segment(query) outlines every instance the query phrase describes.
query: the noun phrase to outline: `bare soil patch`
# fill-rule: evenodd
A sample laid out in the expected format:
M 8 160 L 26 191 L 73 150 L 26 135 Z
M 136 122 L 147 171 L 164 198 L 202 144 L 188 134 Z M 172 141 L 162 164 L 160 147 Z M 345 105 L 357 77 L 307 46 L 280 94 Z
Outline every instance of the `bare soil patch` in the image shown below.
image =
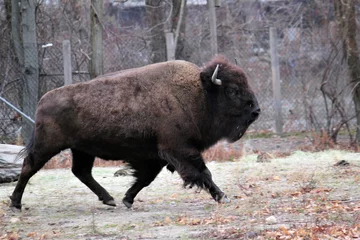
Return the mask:
M 182 189 L 182 181 L 177 174 L 172 174 L 164 169 L 153 183 L 139 194 L 131 210 L 127 209 L 121 202 L 123 195 L 132 182 L 132 177 L 112 177 L 118 167 L 94 168 L 94 177 L 117 199 L 118 206 L 114 208 L 103 205 L 89 189 L 73 176 L 69 169 L 42 170 L 31 179 L 23 198 L 23 212 L 13 212 L 8 206 L 9 202 L 8 198 L 16 183 L 0 184 L 0 239 L 225 239 L 303 239 L 360 238 L 360 153 L 330 150 L 316 153 L 296 152 L 289 156 L 281 158 L 276 157 L 267 162 L 257 162 L 258 154 L 248 154 L 232 162 L 210 162 L 208 165 L 213 174 L 214 180 L 232 200 L 230 204 L 216 204 L 206 192 L 196 193 L 194 189 Z M 345 166 L 334 166 L 339 160 L 345 160 L 351 164 Z

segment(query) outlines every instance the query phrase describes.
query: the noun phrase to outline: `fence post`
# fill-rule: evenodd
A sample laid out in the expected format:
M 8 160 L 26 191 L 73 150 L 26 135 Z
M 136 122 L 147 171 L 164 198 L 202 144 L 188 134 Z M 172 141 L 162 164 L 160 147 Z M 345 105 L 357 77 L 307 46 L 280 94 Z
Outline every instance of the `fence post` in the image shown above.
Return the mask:
M 68 40 L 64 40 L 63 43 L 63 54 L 64 72 L 64 85 L 68 85 L 72 84 L 72 74 L 71 55 L 71 50 L 70 41 Z
M 175 58 L 175 49 L 174 34 L 171 32 L 165 32 L 166 46 L 167 60 L 174 60 Z
M 270 27 L 270 45 L 271 61 L 272 75 L 273 97 L 274 101 L 275 117 L 275 124 L 276 132 L 278 135 L 282 135 L 283 131 L 282 115 L 281 102 L 281 92 L 280 77 L 279 62 L 277 50 L 277 32 L 276 28 L 272 27 Z
M 210 28 L 211 46 L 211 52 L 212 56 L 216 55 L 218 52 L 217 36 L 216 21 L 215 2 L 214 0 L 207 0 L 208 4 L 209 12 L 209 20 Z

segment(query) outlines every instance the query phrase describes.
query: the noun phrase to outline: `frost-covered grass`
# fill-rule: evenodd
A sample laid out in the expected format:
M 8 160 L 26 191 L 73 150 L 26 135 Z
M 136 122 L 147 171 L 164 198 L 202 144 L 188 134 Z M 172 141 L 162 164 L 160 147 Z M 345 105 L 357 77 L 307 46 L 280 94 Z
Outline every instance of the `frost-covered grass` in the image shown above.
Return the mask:
M 133 177 L 112 177 L 118 167 L 97 167 L 93 169 L 93 175 L 109 192 L 117 201 L 118 207 L 114 208 L 103 205 L 91 191 L 74 176 L 69 169 L 41 170 L 31 180 L 25 191 L 23 198 L 24 209 L 21 213 L 13 212 L 8 208 L 8 198 L 15 186 L 15 183 L 0 185 L 0 237 L 7 233 L 16 233 L 20 237 L 26 238 L 35 232 L 38 239 L 45 233 L 49 238 L 64 239 L 117 239 L 123 237 L 131 239 L 145 238 L 170 239 L 178 238 L 191 239 L 217 238 L 231 236 L 242 239 L 246 233 L 254 232 L 259 236 L 265 236 L 270 231 L 276 230 L 282 226 L 294 230 L 318 224 L 330 224 L 352 226 L 358 217 L 357 206 L 360 211 L 360 154 L 336 150 L 312 153 L 299 151 L 287 157 L 271 159 L 269 163 L 259 163 L 255 154 L 244 156 L 231 162 L 211 162 L 207 164 L 213 175 L 214 180 L 218 185 L 232 200 L 230 204 L 219 205 L 213 201 L 207 192 L 195 193 L 195 189 L 183 189 L 182 181 L 176 173 L 172 174 L 164 169 L 152 184 L 139 193 L 131 211 L 127 209 L 121 203 L 122 197 L 133 181 Z M 277 220 L 277 224 L 271 225 L 266 224 L 265 219 L 273 215 Z M 351 164 L 345 167 L 335 167 L 334 164 L 341 160 L 345 160 Z

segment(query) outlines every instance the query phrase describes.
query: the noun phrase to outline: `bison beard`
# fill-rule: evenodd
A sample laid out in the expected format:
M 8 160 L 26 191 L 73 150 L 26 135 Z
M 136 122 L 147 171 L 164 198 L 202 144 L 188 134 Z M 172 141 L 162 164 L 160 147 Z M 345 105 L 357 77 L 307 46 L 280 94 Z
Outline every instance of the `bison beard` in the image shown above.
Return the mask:
M 105 160 L 123 159 L 134 169 L 135 181 L 125 194 L 123 201 L 127 208 L 131 207 L 137 194 L 154 180 L 165 165 L 171 171 L 177 171 L 184 181 L 184 186 L 196 186 L 207 190 L 217 202 L 228 201 L 225 195 L 213 181 L 211 174 L 200 154 L 223 138 L 233 143 L 242 137 L 249 125 L 257 119 L 261 112 L 254 94 L 248 84 L 246 76 L 240 68 L 232 64 L 222 56 L 218 56 L 202 68 L 186 61 L 171 61 L 105 75 L 88 82 L 68 86 L 53 90 L 42 97 L 37 108 L 34 132 L 33 137 L 22 153 L 25 157 L 20 177 L 11 197 L 11 206 L 20 209 L 22 196 L 29 179 L 44 166 L 47 161 L 62 150 L 71 148 L 73 160 L 72 171 L 77 178 L 93 191 L 104 204 L 115 206 L 114 198 L 94 179 L 91 173 L 95 157 L 99 157 Z

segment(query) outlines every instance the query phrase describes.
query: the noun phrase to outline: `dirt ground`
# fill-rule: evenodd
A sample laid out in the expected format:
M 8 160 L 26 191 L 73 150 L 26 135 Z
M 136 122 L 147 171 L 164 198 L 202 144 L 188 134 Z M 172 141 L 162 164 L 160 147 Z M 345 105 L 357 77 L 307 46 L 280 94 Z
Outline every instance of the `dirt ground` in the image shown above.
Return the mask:
M 288 152 L 296 149 L 307 140 L 292 141 L 276 138 L 266 140 L 250 140 L 242 142 L 247 152 L 243 157 L 232 162 L 209 162 L 208 166 L 213 174 L 214 180 L 231 199 L 229 204 L 216 204 L 205 191 L 198 193 L 193 189 L 184 189 L 179 175 L 163 170 L 154 182 L 137 196 L 132 209 L 128 210 L 121 202 L 123 195 L 133 180 L 131 176 L 119 177 L 112 176 L 119 167 L 94 168 L 93 173 L 95 177 L 112 195 L 119 205 L 115 208 L 103 205 L 89 189 L 73 176 L 70 169 L 42 170 L 32 178 L 24 193 L 22 212 L 12 211 L 8 206 L 9 202 L 8 198 L 17 183 L 0 184 L 0 239 L 336 239 L 360 239 L 360 154 L 336 150 L 313 153 L 296 151 L 288 157 L 278 158 L 270 157 L 264 162 L 260 162 L 257 154 L 251 153 L 255 150 L 270 151 L 276 148 L 280 151 Z M 345 160 L 350 164 L 345 166 L 333 166 L 339 160 Z

